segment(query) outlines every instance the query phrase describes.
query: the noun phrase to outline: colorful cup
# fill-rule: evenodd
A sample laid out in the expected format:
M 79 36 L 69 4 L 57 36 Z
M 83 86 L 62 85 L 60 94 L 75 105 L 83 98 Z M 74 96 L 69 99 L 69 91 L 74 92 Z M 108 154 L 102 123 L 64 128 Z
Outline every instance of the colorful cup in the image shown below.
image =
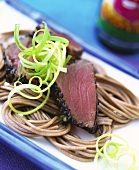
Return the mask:
M 100 40 L 108 46 L 119 51 L 129 52 L 130 51 L 135 51 L 139 50 L 139 0 L 104 0 L 102 4 L 100 15 L 100 16 L 97 23 L 97 32 L 100 39 Z

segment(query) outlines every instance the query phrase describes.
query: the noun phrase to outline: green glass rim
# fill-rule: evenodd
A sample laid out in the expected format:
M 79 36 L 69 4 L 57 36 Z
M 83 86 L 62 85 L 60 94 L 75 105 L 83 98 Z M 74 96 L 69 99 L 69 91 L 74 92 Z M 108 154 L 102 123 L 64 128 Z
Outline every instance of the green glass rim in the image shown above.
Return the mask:
M 99 18 L 97 22 L 97 26 L 102 29 L 108 34 L 111 35 L 111 36 L 116 38 L 127 42 L 127 41 L 130 42 L 139 42 L 139 34 L 137 33 L 132 33 L 126 32 L 115 27 L 107 21 L 103 19 L 100 17 Z

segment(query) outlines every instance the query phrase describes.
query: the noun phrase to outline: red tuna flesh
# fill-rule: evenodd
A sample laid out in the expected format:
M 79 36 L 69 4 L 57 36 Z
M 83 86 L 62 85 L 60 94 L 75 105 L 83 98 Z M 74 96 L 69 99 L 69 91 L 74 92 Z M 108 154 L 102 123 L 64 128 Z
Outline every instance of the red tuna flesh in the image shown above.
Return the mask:
M 58 87 L 63 95 L 63 98 L 65 102 L 70 110 L 70 115 L 75 121 L 78 126 L 79 123 L 81 127 L 92 128 L 96 123 L 96 116 L 97 104 L 96 85 L 94 77 L 93 65 L 89 61 L 83 60 L 79 60 L 79 61 L 67 66 L 68 73 L 60 73 L 60 74 L 56 82 Z

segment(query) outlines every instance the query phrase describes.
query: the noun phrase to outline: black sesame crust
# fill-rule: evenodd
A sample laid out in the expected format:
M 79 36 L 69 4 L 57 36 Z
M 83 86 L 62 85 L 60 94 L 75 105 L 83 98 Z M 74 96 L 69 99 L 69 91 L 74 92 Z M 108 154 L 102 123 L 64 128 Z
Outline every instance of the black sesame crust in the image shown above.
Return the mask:
M 71 60 L 74 60 L 81 59 L 81 57 L 83 50 L 81 46 L 77 43 L 70 37 L 68 35 L 57 31 L 52 28 L 49 27 L 49 31 L 51 35 L 56 36 L 60 36 L 65 38 L 69 40 L 69 46 L 67 48 L 67 55 L 71 55 L 72 56 Z M 44 26 L 45 25 L 41 24 L 37 26 L 36 29 L 37 30 L 44 28 Z
M 57 85 L 56 82 L 51 88 L 51 96 L 54 100 L 56 104 L 60 109 L 63 113 L 63 114 L 67 116 L 67 120 L 71 123 L 81 128 L 82 128 L 90 133 L 96 133 L 98 129 L 97 120 L 98 111 L 98 107 L 99 101 L 98 103 L 98 98 L 97 96 L 96 103 L 96 109 L 97 107 L 96 112 L 95 121 L 93 122 L 95 122 L 93 127 L 89 128 L 88 125 L 84 125 L 84 123 L 83 122 L 79 122 L 72 117 L 70 109 L 69 109 L 67 104 L 66 103 L 64 99 L 64 95 L 62 93 L 60 89 Z
M 7 60 L 6 56 L 4 56 L 4 62 L 6 73 L 6 81 L 10 83 L 14 82 L 17 78 L 16 74 L 16 70 L 17 70 L 15 66 L 9 65 L 8 61 Z
M 31 31 L 33 32 L 29 32 L 26 36 L 32 38 L 33 38 L 35 31 Z
M 51 28 L 49 28 L 49 31 L 51 35 L 63 36 L 64 37 L 68 39 L 70 43 L 69 44 L 68 48 L 67 49 L 67 55 L 71 55 L 72 57 L 70 61 L 78 59 L 80 59 L 82 52 L 82 48 L 71 38 L 67 35 L 62 33 L 58 32 Z M 10 83 L 12 83 L 16 81 L 19 76 L 19 74 L 16 67 L 12 64 L 12 60 L 10 59 L 11 60 L 9 63 L 9 60 L 7 56 L 5 54 L 4 59 L 6 74 L 6 81 Z M 36 30 L 31 32 L 30 32 L 25 35 L 26 39 L 28 36 L 31 40 L 33 37 L 35 32 L 36 31 L 40 29 L 44 28 L 44 24 L 42 24 L 38 25 L 35 29 Z M 27 78 L 24 76 L 21 81 L 24 83 L 28 82 L 27 81 Z
M 18 79 L 19 75 L 19 73 L 17 73 L 17 68 L 15 66 L 9 65 L 8 61 L 7 60 L 6 56 L 4 56 L 4 63 L 6 72 L 6 76 L 5 74 L 6 78 L 5 76 L 7 82 L 12 83 L 13 83 Z M 22 76 L 21 74 L 20 81 L 21 82 L 24 84 L 28 83 L 28 78 L 27 80 L 26 76 Z

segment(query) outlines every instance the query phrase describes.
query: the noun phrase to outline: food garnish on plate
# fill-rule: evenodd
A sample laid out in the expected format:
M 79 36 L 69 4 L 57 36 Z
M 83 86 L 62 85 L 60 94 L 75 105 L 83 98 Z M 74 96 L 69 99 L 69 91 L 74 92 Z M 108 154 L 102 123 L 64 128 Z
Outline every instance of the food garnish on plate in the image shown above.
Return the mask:
M 20 40 L 19 35 L 19 25 L 15 25 L 14 36 L 15 42 L 7 46 L 3 45 L 11 36 L 12 32 L 1 34 L 2 45 L 0 47 L 0 93 L 1 91 L 0 100 L 4 102 L 1 113 L 5 124 L 15 131 L 27 137 L 43 136 L 59 149 L 63 153 L 68 156 L 79 161 L 89 162 L 93 160 L 97 152 L 96 149 L 96 141 L 100 140 L 97 148 L 101 148 L 111 137 L 110 135 L 106 135 L 103 139 L 98 138 L 103 134 L 111 134 L 114 128 L 119 128 L 125 126 L 131 122 L 132 120 L 139 119 L 139 100 L 134 94 L 118 81 L 108 76 L 104 69 L 102 67 L 95 63 L 82 59 L 82 48 L 73 40 L 69 36 L 60 33 L 50 28 L 49 29 L 44 21 L 42 25 L 37 26 L 35 31 L 29 32 L 21 31 L 25 34 Z M 75 128 L 80 130 L 84 133 L 93 133 L 92 139 L 82 139 L 78 134 L 74 133 Z

